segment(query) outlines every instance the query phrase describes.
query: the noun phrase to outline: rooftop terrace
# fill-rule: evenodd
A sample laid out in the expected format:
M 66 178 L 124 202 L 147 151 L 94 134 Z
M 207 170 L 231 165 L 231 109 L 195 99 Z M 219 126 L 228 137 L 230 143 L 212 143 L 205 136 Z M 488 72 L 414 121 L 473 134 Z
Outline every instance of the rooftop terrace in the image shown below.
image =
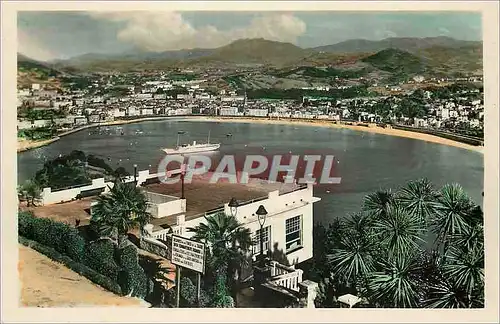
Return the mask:
M 184 189 L 186 201 L 186 209 L 185 220 L 188 221 L 202 216 L 207 212 L 221 208 L 233 198 L 237 200 L 241 203 L 256 201 L 267 198 L 270 192 L 278 190 L 282 194 L 292 191 L 302 187 L 294 184 L 276 183 L 270 183 L 266 180 L 254 179 L 250 179 L 248 184 L 235 184 L 227 182 L 221 182 L 214 184 L 209 183 L 205 178 L 198 178 L 189 183 L 185 183 Z M 174 184 L 167 184 L 161 183 L 146 185 L 144 191 L 181 198 L 181 182 Z M 172 215 L 167 217 L 158 219 L 153 219 L 151 224 L 155 225 L 155 229 L 161 229 L 163 225 L 176 225 L 176 215 Z

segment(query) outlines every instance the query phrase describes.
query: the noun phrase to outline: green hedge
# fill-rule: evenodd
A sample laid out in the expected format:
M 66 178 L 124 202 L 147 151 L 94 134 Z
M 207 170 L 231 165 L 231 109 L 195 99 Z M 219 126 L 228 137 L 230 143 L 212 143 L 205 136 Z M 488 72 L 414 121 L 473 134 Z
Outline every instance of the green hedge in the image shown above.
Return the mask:
M 134 245 L 130 244 L 119 250 L 119 262 L 122 267 L 122 271 L 119 277 L 119 282 L 124 293 L 128 294 L 132 291 L 132 296 L 138 297 L 144 299 L 153 289 L 153 282 L 146 275 L 143 269 L 138 262 L 138 256 L 137 249 Z
M 118 282 L 120 268 L 115 261 L 115 247 L 113 243 L 108 240 L 102 240 L 93 242 L 87 244 L 85 256 L 84 261 L 85 264 L 96 271 L 108 277 L 114 281 Z
M 197 298 L 197 288 L 190 278 L 186 277 L 182 277 L 180 281 L 180 307 L 198 307 Z M 210 297 L 205 290 L 201 289 L 200 294 L 201 307 L 209 307 L 211 303 Z
M 120 295 L 122 294 L 122 290 L 118 284 L 109 278 L 80 263 L 75 261 L 69 257 L 62 254 L 53 248 L 43 245 L 38 242 L 19 236 L 19 242 L 24 245 L 33 249 L 45 255 L 53 260 L 61 263 L 72 270 L 83 276 L 87 278 L 96 284 L 108 290 Z
M 82 238 L 77 229 L 66 224 L 54 221 L 50 219 L 36 217 L 30 213 L 26 212 L 20 212 L 18 216 L 18 229 L 19 235 L 38 242 L 43 245 L 54 248 L 60 253 L 67 255 L 77 262 L 82 262 L 85 252 L 85 240 Z
M 143 299 L 153 291 L 153 281 L 147 277 L 143 268 L 139 265 L 137 249 L 132 243 L 117 251 L 115 244 L 108 240 L 100 240 L 87 243 L 78 230 L 66 224 L 49 219 L 36 217 L 28 212 L 20 212 L 18 216 L 18 228 L 19 238 L 24 237 L 24 240 L 30 240 L 29 246 L 33 246 L 38 251 L 56 260 L 65 264 L 70 268 L 87 277 L 94 282 L 112 291 L 127 294 L 132 291 L 132 295 Z

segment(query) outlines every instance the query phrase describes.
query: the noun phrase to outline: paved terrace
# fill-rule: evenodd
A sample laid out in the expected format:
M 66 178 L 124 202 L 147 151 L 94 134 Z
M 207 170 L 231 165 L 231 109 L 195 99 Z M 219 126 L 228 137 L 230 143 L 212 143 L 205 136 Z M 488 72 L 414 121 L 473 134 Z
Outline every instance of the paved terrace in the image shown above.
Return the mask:
M 248 184 L 235 184 L 221 181 L 215 184 L 209 183 L 206 177 L 202 178 L 196 178 L 190 183 L 185 183 L 184 189 L 186 201 L 186 209 L 185 220 L 188 221 L 199 217 L 203 217 L 204 213 L 216 209 L 221 208 L 233 198 L 237 199 L 239 203 L 249 202 L 253 200 L 263 199 L 267 198 L 268 194 L 273 191 L 278 190 L 282 193 L 290 192 L 299 187 L 293 184 L 275 183 L 270 183 L 266 180 L 254 179 L 250 179 Z M 148 185 L 143 188 L 146 191 L 157 193 L 170 196 L 181 197 L 181 182 L 174 184 L 167 184 L 161 183 Z M 155 231 L 160 230 L 165 227 L 175 225 L 177 214 L 163 218 L 151 220 Z

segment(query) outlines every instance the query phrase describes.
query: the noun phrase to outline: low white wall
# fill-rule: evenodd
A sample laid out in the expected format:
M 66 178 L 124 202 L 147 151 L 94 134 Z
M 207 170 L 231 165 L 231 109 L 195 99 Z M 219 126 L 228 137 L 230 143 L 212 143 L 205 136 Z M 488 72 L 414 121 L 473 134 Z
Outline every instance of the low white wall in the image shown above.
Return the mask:
M 92 179 L 92 184 L 78 187 L 71 188 L 63 190 L 54 191 L 50 188 L 43 188 L 41 200 L 44 205 L 65 202 L 70 201 L 76 199 L 76 196 L 83 191 L 95 189 L 104 188 L 104 192 L 109 191 L 108 186 L 111 188 L 114 186 L 113 182 L 105 182 L 104 178 Z M 153 178 L 158 176 L 158 174 L 150 174 L 148 169 L 142 171 L 138 171 L 137 181 L 139 185 L 144 182 L 148 179 Z M 132 175 L 124 178 L 124 182 L 130 182 L 134 181 L 134 176 Z
M 184 199 L 176 199 L 178 200 L 173 200 L 165 203 L 157 204 L 157 217 L 160 218 L 180 213 L 185 213 L 186 211 L 186 200 Z
M 49 188 L 44 188 L 42 192 L 41 199 L 43 205 L 65 202 L 70 201 L 76 199 L 77 195 L 84 191 L 103 188 L 106 188 L 107 183 L 104 180 L 104 178 L 92 179 L 92 184 L 79 187 L 72 188 L 64 190 L 54 191 L 54 192 Z

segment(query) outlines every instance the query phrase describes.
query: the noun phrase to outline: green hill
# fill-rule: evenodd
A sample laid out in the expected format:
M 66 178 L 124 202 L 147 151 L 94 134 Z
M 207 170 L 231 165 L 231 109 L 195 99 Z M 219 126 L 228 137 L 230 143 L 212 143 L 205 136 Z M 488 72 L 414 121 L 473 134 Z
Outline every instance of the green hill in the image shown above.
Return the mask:
M 429 67 L 429 62 L 428 60 L 399 49 L 389 48 L 390 49 L 385 49 L 375 54 L 362 59 L 363 62 L 371 64 L 374 67 L 381 70 L 395 74 L 418 74 L 425 73 Z
M 32 59 L 22 54 L 18 53 L 17 58 L 17 65 L 18 71 L 37 74 L 41 79 L 47 79 L 50 77 L 55 77 L 59 76 L 63 74 L 62 72 L 53 68 L 49 65 L 45 63 Z

